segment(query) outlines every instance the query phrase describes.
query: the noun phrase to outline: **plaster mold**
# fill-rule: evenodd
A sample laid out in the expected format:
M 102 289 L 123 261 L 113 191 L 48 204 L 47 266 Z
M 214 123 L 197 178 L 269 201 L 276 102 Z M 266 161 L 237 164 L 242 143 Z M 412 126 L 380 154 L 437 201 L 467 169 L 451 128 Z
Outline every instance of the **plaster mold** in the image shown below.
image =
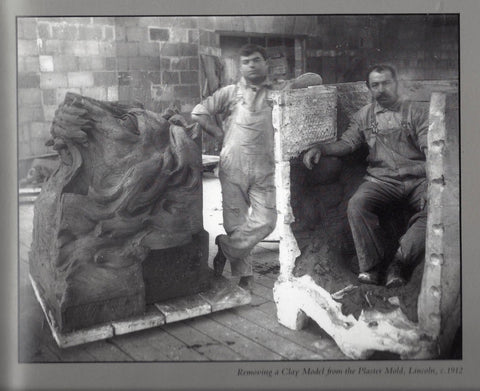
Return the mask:
M 315 228 L 300 230 L 296 228 L 303 214 L 311 215 L 321 203 L 316 203 L 309 209 L 308 193 L 318 193 L 326 188 L 314 187 L 312 191 L 299 190 L 294 187 L 303 181 L 298 179 L 301 153 L 315 142 L 331 142 L 337 138 L 337 122 L 342 124 L 342 132 L 348 121 L 348 117 L 369 101 L 369 95 L 364 83 L 347 83 L 334 86 L 318 86 L 292 91 L 280 91 L 274 97 L 273 122 L 275 129 L 276 183 L 278 216 L 280 273 L 273 289 L 279 323 L 293 329 L 301 329 L 308 318 L 312 319 L 333 338 L 344 353 L 352 359 L 365 359 L 377 351 L 396 353 L 403 359 L 423 359 L 440 357 L 447 353 L 456 331 L 460 325 L 460 273 L 458 135 L 458 95 L 452 93 L 450 82 L 446 93 L 433 93 L 430 103 L 429 151 L 427 158 L 429 193 L 426 252 L 425 259 L 415 270 L 408 286 L 392 293 L 382 286 L 375 291 L 366 291 L 370 287 L 358 286 L 352 265 L 343 259 L 352 246 L 345 231 L 344 204 L 361 180 L 362 169 L 343 161 L 341 177 L 347 178 L 341 192 L 328 175 L 321 178 L 324 186 L 328 186 L 327 198 L 338 193 L 344 199 L 335 205 L 338 216 L 326 210 Z M 356 314 L 347 309 L 349 303 L 340 299 L 354 293 L 363 300 Z M 427 95 L 433 87 L 431 82 L 427 82 Z M 324 167 L 337 167 L 337 162 L 333 161 Z M 306 178 L 321 174 L 306 172 Z M 353 167 L 353 174 L 343 175 Z M 402 301 L 411 298 L 408 305 Z M 302 263 L 305 270 L 299 273 Z

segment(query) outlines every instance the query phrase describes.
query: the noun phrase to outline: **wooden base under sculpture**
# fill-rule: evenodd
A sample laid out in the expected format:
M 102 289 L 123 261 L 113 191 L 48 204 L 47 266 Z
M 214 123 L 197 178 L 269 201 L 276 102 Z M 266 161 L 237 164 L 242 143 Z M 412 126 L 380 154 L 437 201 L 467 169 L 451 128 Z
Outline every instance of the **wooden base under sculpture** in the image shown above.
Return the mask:
M 210 288 L 200 293 L 184 296 L 179 298 L 162 301 L 147 305 L 142 313 L 138 315 L 110 321 L 79 329 L 70 332 L 62 331 L 55 319 L 49 311 L 39 285 L 30 277 L 35 294 L 44 312 L 54 338 L 59 347 L 65 348 L 83 344 L 160 326 L 166 324 L 204 315 L 214 312 L 249 304 L 251 300 L 251 293 L 223 277 L 212 277 L 214 271 L 210 270 Z

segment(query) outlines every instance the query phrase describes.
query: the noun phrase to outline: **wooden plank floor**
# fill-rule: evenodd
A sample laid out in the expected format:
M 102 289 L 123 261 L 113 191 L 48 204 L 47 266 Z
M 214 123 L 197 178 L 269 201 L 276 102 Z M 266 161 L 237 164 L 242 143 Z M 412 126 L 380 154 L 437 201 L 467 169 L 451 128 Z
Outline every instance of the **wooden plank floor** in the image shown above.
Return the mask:
M 33 204 L 20 204 L 19 212 L 19 362 L 94 362 L 219 361 L 328 360 L 347 360 L 331 338 L 312 321 L 305 329 L 298 331 L 291 330 L 277 323 L 275 304 L 273 300 L 272 289 L 279 272 L 278 255 L 278 243 L 261 242 L 254 250 L 254 273 L 255 281 L 251 304 L 142 331 L 64 349 L 57 347 L 40 305 L 36 300 L 28 276 L 28 253 L 32 238 Z M 214 239 L 216 235 L 223 232 L 219 182 L 212 174 L 205 173 L 204 184 L 204 227 L 210 234 L 210 265 L 216 250 Z M 227 263 L 225 274 L 227 278 L 231 278 Z

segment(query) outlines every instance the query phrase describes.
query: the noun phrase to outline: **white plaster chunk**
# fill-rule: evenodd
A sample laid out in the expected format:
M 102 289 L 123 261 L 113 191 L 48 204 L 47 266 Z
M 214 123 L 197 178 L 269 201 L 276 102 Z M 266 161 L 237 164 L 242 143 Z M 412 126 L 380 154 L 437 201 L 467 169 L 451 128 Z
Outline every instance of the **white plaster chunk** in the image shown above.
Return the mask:
M 283 224 L 280 227 L 280 235 L 281 239 L 279 245 L 279 252 L 280 274 L 280 278 L 288 278 L 292 274 L 296 259 L 301 253 L 296 240 L 292 231 L 289 225 Z
M 432 254 L 430 257 L 431 261 L 431 265 L 436 266 L 440 266 L 444 263 L 444 259 L 443 254 Z
M 301 254 L 295 238 L 289 224 L 294 223 L 294 217 L 290 203 L 290 162 L 277 162 L 276 166 L 275 177 L 277 193 L 277 211 L 279 216 L 277 224 L 277 228 L 280 238 L 279 248 L 280 268 L 280 276 L 287 276 L 292 273 L 295 263 L 295 259 Z M 279 143 L 279 138 L 277 133 L 275 142 Z
M 274 298 L 277 305 L 277 314 L 280 323 L 292 329 L 300 329 L 304 320 L 304 314 L 311 318 L 333 338 L 344 354 L 353 359 L 365 359 L 375 350 L 397 353 L 403 358 L 426 358 L 431 357 L 431 341 L 423 338 L 423 331 L 414 323 L 407 318 L 399 308 L 387 314 L 374 311 L 362 311 L 358 320 L 352 315 L 345 316 L 341 311 L 341 304 L 333 300 L 328 292 L 316 284 L 310 276 L 306 275 L 299 278 L 292 278 L 287 281 L 277 281 L 274 287 Z
M 433 232 L 434 234 L 439 236 L 443 234 L 444 232 L 444 228 L 443 224 L 433 224 Z
M 440 289 L 436 286 L 432 286 L 431 288 L 430 286 L 430 291 L 433 296 L 437 298 L 440 297 L 441 292 Z

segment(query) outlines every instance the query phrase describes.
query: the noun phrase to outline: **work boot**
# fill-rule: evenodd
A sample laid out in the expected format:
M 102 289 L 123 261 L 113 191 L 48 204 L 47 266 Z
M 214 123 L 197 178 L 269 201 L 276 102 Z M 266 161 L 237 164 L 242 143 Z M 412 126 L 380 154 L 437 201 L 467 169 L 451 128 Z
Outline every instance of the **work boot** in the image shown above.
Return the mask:
M 380 283 L 381 276 L 380 274 L 379 267 L 378 265 L 374 267 L 367 271 L 361 272 L 358 274 L 357 279 L 360 283 L 366 284 L 379 285 Z
M 403 272 L 403 266 L 400 260 L 394 260 L 389 266 L 387 270 L 385 286 L 388 288 L 396 288 L 405 285 L 406 283 Z
M 213 260 L 213 268 L 215 276 L 221 276 L 223 273 L 224 267 L 227 259 L 221 248 L 219 241 L 219 239 L 220 235 L 215 238 L 215 243 L 218 247 L 218 251 L 216 255 Z
M 253 275 L 249 275 L 251 276 L 242 276 L 239 281 L 238 286 L 240 286 L 242 288 L 251 292 L 253 289 L 254 278 Z

